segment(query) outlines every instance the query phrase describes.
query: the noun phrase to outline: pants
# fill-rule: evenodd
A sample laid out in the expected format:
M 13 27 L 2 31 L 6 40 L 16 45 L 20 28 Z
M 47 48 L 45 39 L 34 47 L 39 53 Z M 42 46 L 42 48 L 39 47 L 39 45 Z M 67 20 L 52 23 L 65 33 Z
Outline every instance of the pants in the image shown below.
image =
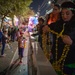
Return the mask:
M 41 49 L 42 47 L 42 36 L 41 33 L 38 37 L 38 41 L 40 44 Z
M 23 57 L 24 48 L 19 48 L 19 52 L 18 50 L 19 53 L 19 56 Z
M 5 54 L 4 53 L 5 45 L 7 43 L 3 42 L 5 43 L 2 43 L 1 55 Z

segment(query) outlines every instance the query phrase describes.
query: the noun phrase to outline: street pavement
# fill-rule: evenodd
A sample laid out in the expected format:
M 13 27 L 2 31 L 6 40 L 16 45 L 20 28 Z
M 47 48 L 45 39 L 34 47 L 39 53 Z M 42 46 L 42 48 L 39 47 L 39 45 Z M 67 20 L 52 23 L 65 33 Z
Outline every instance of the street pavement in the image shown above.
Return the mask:
M 10 50 L 8 46 L 5 47 L 5 51 L 3 52 L 7 55 L 4 57 L 0 57 L 0 75 L 4 75 L 6 72 L 10 64 L 15 52 L 17 49 L 17 42 L 11 42 L 11 46 Z M 0 53 L 1 51 L 1 45 L 0 47 Z
M 12 45 L 10 50 L 7 46 L 5 49 L 5 53 L 7 55 L 4 57 L 0 57 L 0 75 L 28 75 L 28 42 L 26 42 L 26 47 L 24 51 L 23 63 L 21 64 L 19 64 L 18 55 L 18 53 L 17 44 L 18 46 L 17 42 L 13 42 L 11 43 Z M 1 48 L 0 46 L 0 50 L 1 52 Z

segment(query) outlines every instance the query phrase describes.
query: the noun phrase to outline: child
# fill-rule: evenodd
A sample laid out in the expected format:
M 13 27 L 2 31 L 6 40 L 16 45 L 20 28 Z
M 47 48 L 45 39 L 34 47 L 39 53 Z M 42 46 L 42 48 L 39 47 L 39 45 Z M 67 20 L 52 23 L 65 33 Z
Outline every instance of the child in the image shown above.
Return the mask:
M 20 37 L 18 37 L 18 50 L 20 62 L 21 64 L 22 62 L 23 55 L 25 43 L 25 38 L 23 36 L 23 32 L 21 32 L 20 35 Z

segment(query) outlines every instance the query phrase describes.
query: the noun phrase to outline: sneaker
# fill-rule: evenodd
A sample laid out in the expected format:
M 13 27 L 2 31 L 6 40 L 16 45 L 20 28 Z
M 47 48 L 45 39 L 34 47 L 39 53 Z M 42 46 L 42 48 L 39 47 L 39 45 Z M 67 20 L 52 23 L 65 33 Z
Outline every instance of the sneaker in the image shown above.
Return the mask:
M 7 54 L 3 54 L 2 56 L 1 54 L 1 57 L 5 57 L 6 55 Z

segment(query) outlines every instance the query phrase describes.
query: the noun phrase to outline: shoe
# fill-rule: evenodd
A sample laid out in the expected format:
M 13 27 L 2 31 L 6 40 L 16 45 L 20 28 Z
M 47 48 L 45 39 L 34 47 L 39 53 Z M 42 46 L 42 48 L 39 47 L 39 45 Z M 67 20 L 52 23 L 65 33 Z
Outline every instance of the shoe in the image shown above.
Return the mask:
M 7 54 L 3 54 L 2 56 L 1 54 L 1 57 L 5 57 L 6 55 Z
M 22 63 L 22 61 L 19 62 Z
M 22 64 L 22 60 L 21 62 L 20 60 L 19 65 Z

